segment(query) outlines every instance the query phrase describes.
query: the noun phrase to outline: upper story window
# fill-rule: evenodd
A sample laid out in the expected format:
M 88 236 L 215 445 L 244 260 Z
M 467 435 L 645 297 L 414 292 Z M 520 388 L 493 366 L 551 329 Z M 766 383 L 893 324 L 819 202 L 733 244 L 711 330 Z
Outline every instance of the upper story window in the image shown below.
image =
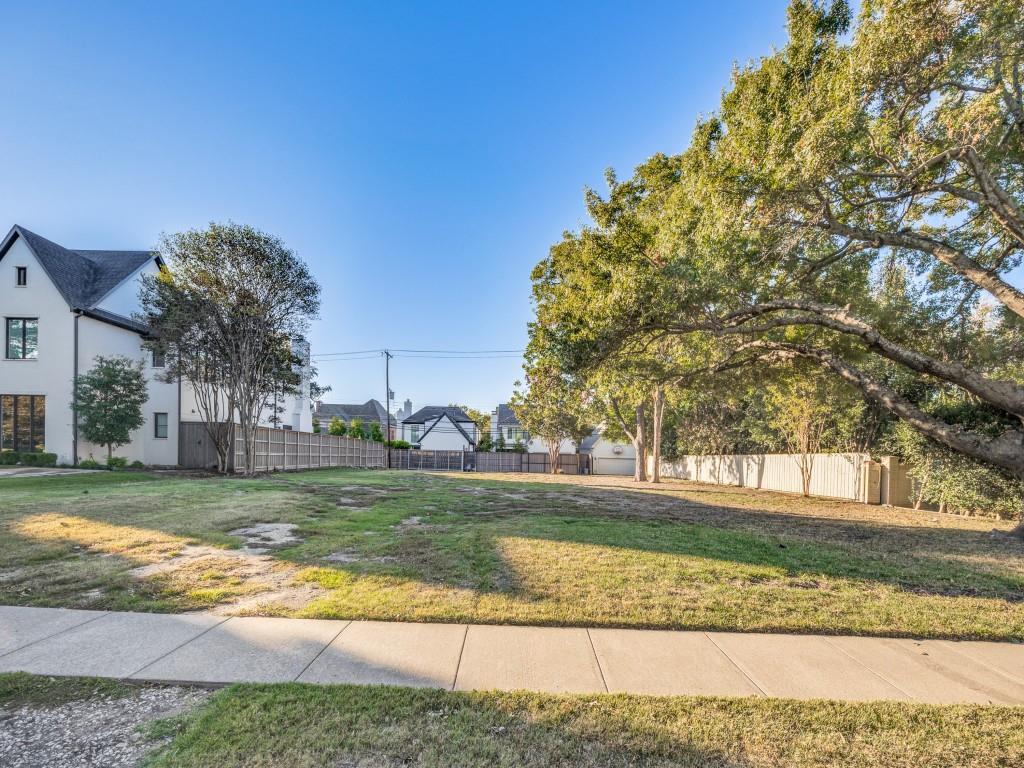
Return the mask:
M 411 442 L 417 442 L 420 434 L 420 425 L 411 425 Z
M 7 359 L 36 359 L 38 355 L 38 318 L 7 318 L 5 322 L 5 336 L 6 342 L 5 347 Z
M 16 266 L 16 285 L 22 287 L 27 285 L 27 267 L 23 266 Z

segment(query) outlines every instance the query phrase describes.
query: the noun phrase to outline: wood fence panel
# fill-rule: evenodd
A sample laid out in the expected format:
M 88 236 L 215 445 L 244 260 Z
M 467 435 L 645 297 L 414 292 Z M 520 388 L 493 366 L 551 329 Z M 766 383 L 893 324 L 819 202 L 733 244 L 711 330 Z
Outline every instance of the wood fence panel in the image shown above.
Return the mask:
M 795 493 L 802 493 L 801 455 L 797 454 L 761 454 L 757 455 L 727 455 L 685 456 L 671 462 L 662 462 L 660 474 L 664 477 L 716 484 Z M 861 500 L 861 476 L 864 462 L 870 458 L 867 454 L 846 453 L 842 454 L 813 454 L 808 457 L 810 469 L 810 495 L 853 500 Z

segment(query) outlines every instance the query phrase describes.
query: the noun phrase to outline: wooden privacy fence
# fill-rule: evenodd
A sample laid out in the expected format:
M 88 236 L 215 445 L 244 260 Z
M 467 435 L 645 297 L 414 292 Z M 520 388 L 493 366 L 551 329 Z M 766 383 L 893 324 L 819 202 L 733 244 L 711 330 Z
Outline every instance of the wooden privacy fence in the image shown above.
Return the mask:
M 504 472 L 522 472 L 547 473 L 550 468 L 550 459 L 546 453 L 484 452 L 404 449 L 390 449 L 390 467 L 397 469 L 452 471 Z M 566 474 L 587 474 L 590 470 L 590 456 L 585 454 L 560 454 L 559 459 L 559 472 Z
M 255 432 L 256 470 L 261 471 L 306 469 L 324 467 L 382 468 L 384 464 L 384 446 L 373 441 L 334 436 L 324 433 L 313 433 L 258 427 Z M 208 468 L 216 466 L 217 458 L 203 424 L 195 422 L 181 422 L 179 433 L 179 465 L 188 468 Z M 240 426 L 235 426 L 234 471 L 243 471 L 245 464 L 244 448 Z
M 757 455 L 726 455 L 684 456 L 673 462 L 661 462 L 661 473 L 663 477 L 742 487 L 798 493 L 802 493 L 801 457 L 797 454 L 761 454 Z M 862 500 L 862 475 L 864 462 L 871 460 L 869 454 L 846 453 L 842 454 L 811 454 L 810 495 L 852 500 Z

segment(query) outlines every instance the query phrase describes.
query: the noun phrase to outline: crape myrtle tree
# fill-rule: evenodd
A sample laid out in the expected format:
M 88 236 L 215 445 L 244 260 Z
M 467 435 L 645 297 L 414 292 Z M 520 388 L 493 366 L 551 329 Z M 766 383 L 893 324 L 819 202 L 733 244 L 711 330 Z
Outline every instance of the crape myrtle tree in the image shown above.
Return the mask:
M 567 321 L 549 325 L 572 370 L 593 365 L 639 337 L 705 335 L 718 340 L 717 358 L 704 368 L 707 374 L 736 369 L 754 371 L 792 360 L 806 360 L 857 388 L 864 397 L 945 448 L 1024 480 L 1024 400 L 1017 341 L 1024 312 L 1024 294 L 1006 278 L 1024 251 L 1024 178 L 1024 6 L 1011 0 L 866 0 L 854 24 L 847 3 L 797 0 L 789 6 L 789 41 L 776 53 L 737 71 L 716 115 L 698 125 L 690 148 L 677 158 L 656 157 L 636 171 L 640 186 L 667 166 L 679 169 L 672 191 L 659 197 L 660 221 L 651 243 L 641 245 L 659 287 L 646 302 L 648 287 L 614 273 L 602 291 L 619 311 L 600 315 L 589 347 L 573 343 L 580 328 Z M 929 406 L 936 394 L 957 393 L 991 410 L 998 429 L 982 430 Z M 904 282 L 904 300 L 896 303 L 878 284 L 896 274 Z M 997 308 L 983 324 L 977 318 L 987 303 Z
M 294 340 L 302 337 L 319 307 L 319 287 L 304 263 L 278 238 L 250 227 L 229 222 L 162 237 L 159 250 L 169 268 L 143 283 L 143 321 L 149 324 L 155 343 L 167 347 L 169 364 L 165 377 L 181 376 L 196 388 L 199 409 L 217 448 L 221 470 L 230 467 L 232 424 L 237 418 L 243 442 L 244 470 L 249 474 L 255 471 L 255 431 L 263 411 L 280 396 L 296 393 L 299 380 L 296 369 L 302 362 L 294 352 Z
M 143 408 L 148 399 L 148 390 L 142 361 L 135 361 L 123 356 L 97 356 L 91 369 L 77 377 L 73 383 L 74 401 L 71 405 L 79 420 L 78 429 L 87 441 L 106 447 L 108 464 L 116 447 L 131 443 L 131 432 L 141 427 L 144 423 Z

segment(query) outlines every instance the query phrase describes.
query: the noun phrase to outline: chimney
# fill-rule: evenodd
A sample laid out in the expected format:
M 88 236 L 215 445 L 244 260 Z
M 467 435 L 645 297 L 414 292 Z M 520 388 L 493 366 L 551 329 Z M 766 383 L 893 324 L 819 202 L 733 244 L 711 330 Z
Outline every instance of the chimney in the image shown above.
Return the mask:
M 403 406 L 403 412 L 402 414 L 403 418 L 408 418 L 412 413 L 412 403 L 410 399 L 405 399 Z

